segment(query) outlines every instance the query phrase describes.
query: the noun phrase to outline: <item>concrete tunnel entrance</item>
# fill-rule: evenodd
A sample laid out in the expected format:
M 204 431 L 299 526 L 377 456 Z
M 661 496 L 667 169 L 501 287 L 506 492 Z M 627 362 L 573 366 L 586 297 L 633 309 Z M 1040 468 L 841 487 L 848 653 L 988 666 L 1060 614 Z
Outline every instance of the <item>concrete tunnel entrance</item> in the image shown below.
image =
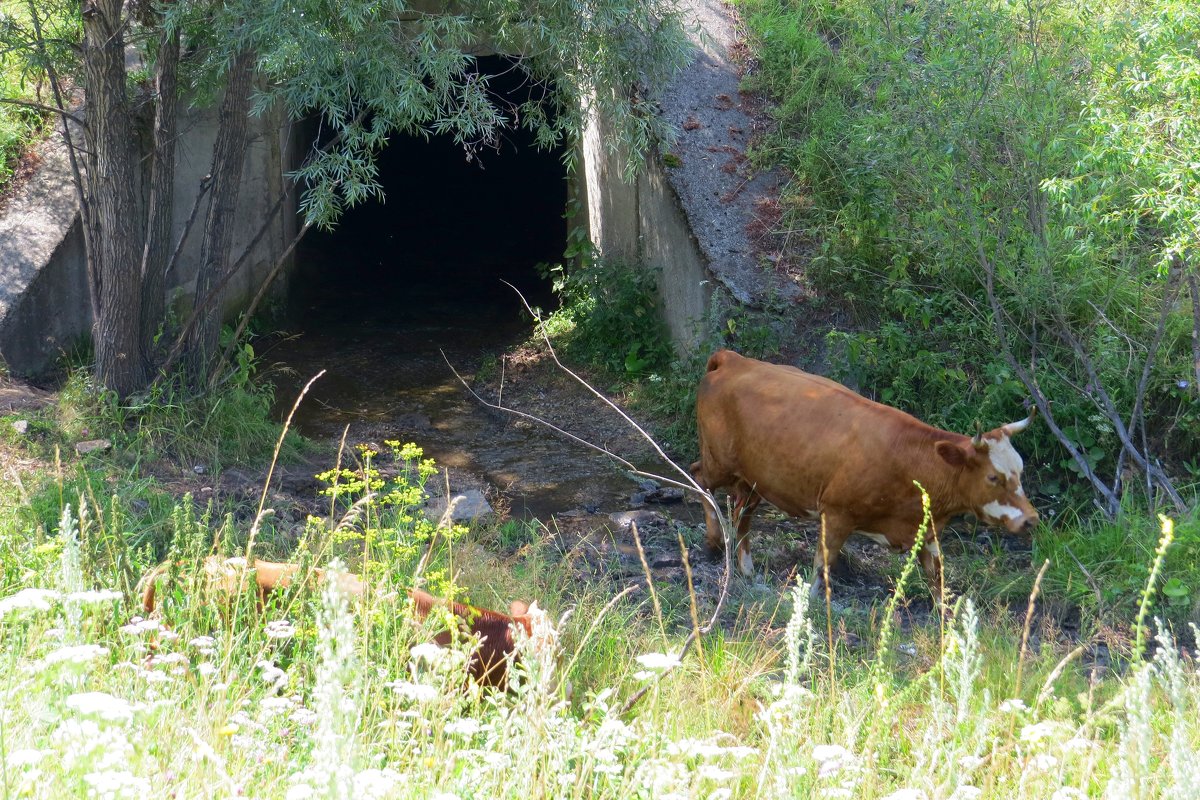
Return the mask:
M 539 150 L 530 131 L 509 128 L 501 132 L 497 148 L 480 147 L 469 161 L 464 149 L 448 136 L 395 136 L 378 156 L 379 179 L 387 198 L 382 202 L 371 200 L 347 211 L 333 232 L 311 231 L 298 248 L 293 296 L 306 308 L 348 304 L 359 314 L 399 315 L 421 298 L 462 299 L 485 306 L 511 307 L 516 297 L 501 281 L 512 283 L 544 307 L 549 300 L 549 284 L 534 268 L 537 263 L 560 261 L 566 246 L 567 225 L 564 219 L 568 191 L 562 150 Z M 521 103 L 536 88 L 502 56 L 479 57 L 479 71 L 489 74 L 489 86 L 501 105 Z
M 440 445 L 448 427 L 471 427 L 457 416 L 466 393 L 447 367 L 446 358 L 469 374 L 531 334 L 531 320 L 507 282 L 521 290 L 531 304 L 548 310 L 556 305 L 549 282 L 535 268 L 539 263 L 560 261 L 567 244 L 567 179 L 562 150 L 538 150 L 529 131 L 505 129 L 496 148 L 479 148 L 470 159 L 449 136 L 419 137 L 395 136 L 376 161 L 386 198 L 348 209 L 333 232 L 310 231 L 298 248 L 292 274 L 286 339 L 262 342 L 262 354 L 272 370 L 280 416 L 288 412 L 300 386 L 321 369 L 328 372 L 310 391 L 296 418 L 301 433 L 318 438 L 338 438 L 345 424 L 353 425 L 352 440 L 411 439 L 426 446 L 427 453 L 451 466 L 462 460 L 452 444 Z M 501 103 L 520 104 L 529 91 L 538 91 L 503 57 L 478 59 Z

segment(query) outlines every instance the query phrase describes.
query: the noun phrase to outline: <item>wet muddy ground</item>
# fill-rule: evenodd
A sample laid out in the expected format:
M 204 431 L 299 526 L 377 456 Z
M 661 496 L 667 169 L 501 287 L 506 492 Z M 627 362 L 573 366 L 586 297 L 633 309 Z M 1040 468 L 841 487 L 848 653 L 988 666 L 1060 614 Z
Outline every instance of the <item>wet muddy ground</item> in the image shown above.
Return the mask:
M 582 446 L 536 422 L 485 406 L 467 387 L 486 400 L 532 415 L 618 454 L 650 472 L 671 474 L 640 435 L 599 399 L 553 363 L 544 345 L 528 343 L 532 323 L 501 302 L 490 306 L 475 297 L 474 313 L 466 314 L 441 292 L 406 302 L 411 312 L 402 321 L 365 313 L 374 300 L 363 295 L 357 316 L 315 307 L 302 334 L 279 342 L 265 350 L 266 361 L 276 364 L 280 413 L 285 413 L 301 384 L 322 368 L 328 371 L 313 387 L 295 418 L 301 432 L 333 448 L 345 433 L 347 444 L 380 444 L 387 439 L 416 442 L 449 471 L 452 493 L 480 488 L 501 517 L 536 519 L 544 532 L 540 544 L 554 549 L 581 581 L 609 583 L 615 592 L 632 583 L 644 583 L 647 569 L 658 587 L 685 591 L 689 570 L 702 617 L 712 612 L 723 584 L 725 564 L 703 547 L 703 512 L 697 501 L 651 491 L 612 459 Z M 758 604 L 770 616 L 796 575 L 807 576 L 819 536 L 815 525 L 790 519 L 764 505 L 753 525 L 757 579 L 734 578 L 723 619 L 732 625 L 745 604 Z M 834 582 L 834 610 L 856 609 L 868 618 L 892 592 L 902 558 L 871 541 L 852 536 Z M 990 558 L 1000 551 L 1010 568 L 1032 570 L 1028 544 L 984 531 L 967 522 L 946 533 L 943 544 L 952 580 L 959 559 Z M 895 621 L 904 630 L 937 623 L 933 605 L 918 575 Z M 1039 619 L 1047 637 L 1077 637 L 1078 617 L 1060 608 Z M 300 505 L 318 503 L 310 467 L 285 470 L 296 473 L 289 492 Z M 641 540 L 641 554 L 629 523 L 636 522 Z M 843 629 L 842 638 L 854 645 L 856 635 Z

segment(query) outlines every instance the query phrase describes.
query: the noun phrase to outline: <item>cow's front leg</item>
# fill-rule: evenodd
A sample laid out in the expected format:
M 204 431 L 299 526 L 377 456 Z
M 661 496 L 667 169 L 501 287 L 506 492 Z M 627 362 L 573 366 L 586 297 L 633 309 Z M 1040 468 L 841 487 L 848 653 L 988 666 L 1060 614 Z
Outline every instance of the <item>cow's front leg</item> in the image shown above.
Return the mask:
M 929 589 L 940 604 L 945 594 L 942 554 L 936 535 L 924 543 L 918 555 Z
M 827 590 L 829 577 L 845 542 L 854 529 L 853 522 L 837 515 L 822 513 L 820 533 L 814 558 L 813 578 L 810 590 L 810 594 L 813 600 L 819 599 Z

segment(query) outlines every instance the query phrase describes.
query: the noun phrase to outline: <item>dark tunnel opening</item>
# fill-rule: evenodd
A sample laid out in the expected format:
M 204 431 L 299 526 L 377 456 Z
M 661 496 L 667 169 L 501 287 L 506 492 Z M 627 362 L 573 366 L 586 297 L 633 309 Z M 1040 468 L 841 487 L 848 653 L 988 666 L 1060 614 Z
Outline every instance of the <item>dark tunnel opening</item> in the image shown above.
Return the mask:
M 458 311 L 507 312 L 520 307 L 514 292 L 503 283 L 511 283 L 538 306 L 552 302 L 548 280 L 539 275 L 535 264 L 560 261 L 567 244 L 567 225 L 563 217 L 568 197 L 563 148 L 539 150 L 531 132 L 518 127 L 502 130 L 496 147 L 480 147 L 470 155 L 448 135 L 419 136 L 395 135 L 377 157 L 378 176 L 386 196 L 383 201 L 370 200 L 346 211 L 334 231 L 311 230 L 297 249 L 297 268 L 292 303 L 301 321 L 346 313 L 390 318 L 430 310 L 430 304 Z M 477 58 L 478 71 L 489 75 L 489 88 L 502 105 L 517 104 L 541 89 L 501 56 Z
M 566 209 L 568 194 L 564 149 L 538 149 L 532 133 L 516 126 L 501 131 L 496 147 L 479 147 L 470 155 L 449 136 L 394 136 L 378 156 L 379 179 L 386 197 L 348 209 L 332 232 L 310 231 L 297 250 L 289 300 L 288 337 L 266 346 L 266 361 L 282 368 L 275 379 L 279 411 L 285 414 L 301 385 L 321 369 L 328 371 L 309 394 L 296 419 L 301 432 L 317 438 L 337 437 L 346 423 L 376 426 L 381 437 L 429 438 L 445 408 L 427 409 L 432 384 L 450 392 L 446 359 L 468 373 L 530 335 L 532 322 L 511 284 L 533 305 L 548 310 L 556 305 L 549 281 L 535 266 L 561 261 L 567 245 Z M 503 57 L 485 57 L 476 62 L 502 107 L 516 105 L 540 89 Z

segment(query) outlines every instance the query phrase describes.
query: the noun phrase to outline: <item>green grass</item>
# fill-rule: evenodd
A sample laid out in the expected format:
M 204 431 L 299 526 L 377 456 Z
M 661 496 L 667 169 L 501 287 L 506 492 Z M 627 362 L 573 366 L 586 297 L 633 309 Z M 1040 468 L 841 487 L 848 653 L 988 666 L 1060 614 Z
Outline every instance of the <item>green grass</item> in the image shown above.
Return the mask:
M 19 158 L 31 144 L 46 134 L 55 122 L 47 113 L 40 110 L 7 103 L 0 103 L 0 196 L 6 192 Z M 29 67 L 25 61 L 26 53 L 7 52 L 0 56 L 0 98 L 13 99 L 52 106 L 53 101 L 43 72 Z M 3 0 L 0 4 L 0 17 L 5 23 L 23 27 L 28 26 L 30 19 L 27 3 L 14 0 Z M 55 6 L 51 14 L 63 14 L 63 9 Z M 47 14 L 47 5 L 41 4 L 40 13 Z M 58 24 L 48 23 L 47 28 L 57 30 Z
M 621 588 L 604 579 L 585 581 L 540 542 L 541 530 L 512 522 L 439 531 L 412 512 L 433 467 L 415 447 L 388 442 L 385 453 L 363 452 L 323 476 L 332 500 L 330 515 L 309 520 L 302 542 L 286 553 L 264 532 L 254 549 L 320 566 L 338 557 L 366 576 L 373 589 L 361 605 L 300 587 L 257 609 L 248 592 L 233 604 L 208 594 L 191 568 L 211 549 L 239 553 L 251 538 L 249 523 L 233 524 L 197 507 L 191 499 L 148 506 L 181 577 L 160 592 L 161 622 L 137 624 L 131 579 L 158 559 L 136 543 L 138 526 L 125 511 L 156 488 L 126 480 L 129 495 L 106 500 L 103 465 L 90 462 L 0 488 L 0 683 L 0 785 L 13 797 L 144 796 L 151 790 L 185 797 L 225 793 L 259 797 L 528 797 L 916 797 L 1182 797 L 1197 789 L 1190 765 L 1200 741 L 1200 680 L 1167 646 L 1124 673 L 1092 673 L 1070 644 L 1042 636 L 1023 649 L 1021 624 L 1004 608 L 962 602 L 947 625 L 897 629 L 890 608 L 826 613 L 823 606 L 810 608 L 804 586 L 781 597 L 735 580 L 724 620 L 665 674 L 651 654 L 677 654 L 692 625 L 686 588 L 659 584 L 661 619 L 644 592 L 616 598 Z M 396 601 L 420 564 L 435 590 L 501 609 L 512 599 L 536 599 L 554 627 L 524 651 L 528 673 L 509 694 L 484 693 L 467 683 L 453 654 L 430 666 L 409 651 L 427 635 Z M 17 591 L 33 587 L 59 593 L 23 609 Z M 72 601 L 67 595 L 87 589 L 116 589 L 111 597 Z M 406 467 L 387 480 L 376 467 L 388 458 Z M 267 635 L 268 621 L 291 623 L 283 639 Z M 910 562 L 897 578 L 901 594 L 909 588 Z M 647 693 L 626 712 L 623 706 L 647 685 Z

